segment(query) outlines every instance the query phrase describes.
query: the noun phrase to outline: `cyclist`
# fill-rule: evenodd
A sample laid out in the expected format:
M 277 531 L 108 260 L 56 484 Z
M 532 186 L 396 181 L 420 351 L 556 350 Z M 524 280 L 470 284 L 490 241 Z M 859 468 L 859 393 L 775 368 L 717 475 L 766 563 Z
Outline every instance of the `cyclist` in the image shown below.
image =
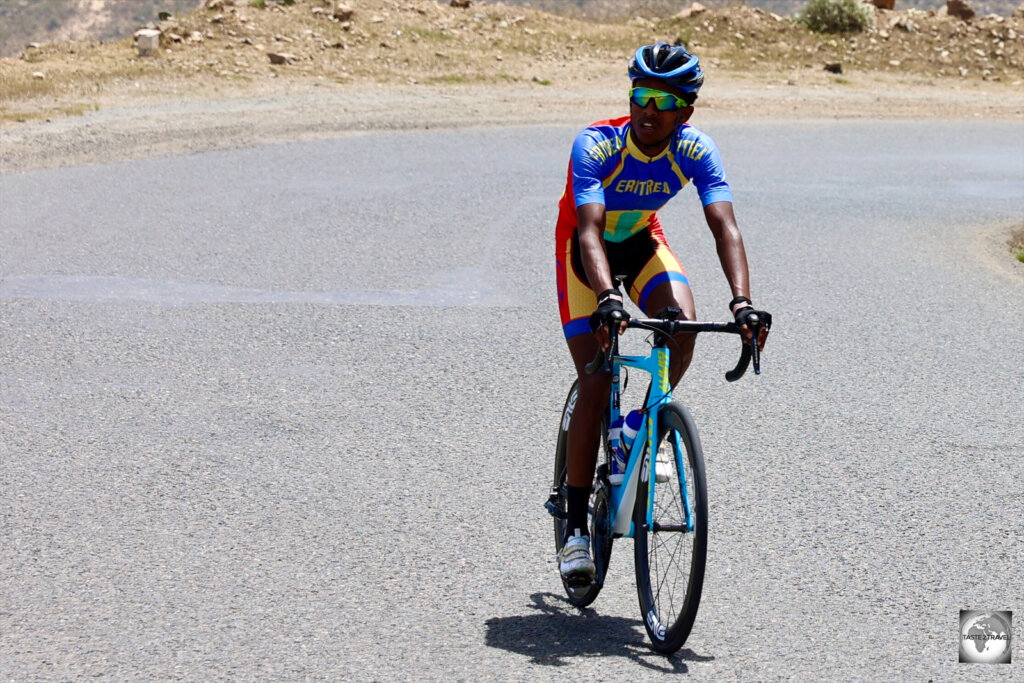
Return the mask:
M 738 324 L 752 311 L 746 254 L 732 207 L 732 194 L 713 139 L 687 123 L 704 78 L 698 59 L 682 47 L 661 42 L 638 48 L 627 70 L 632 83 L 629 116 L 595 122 L 580 133 L 573 144 L 566 187 L 560 200 L 556 234 L 556 259 L 559 307 L 564 334 L 578 374 L 578 396 L 568 429 L 567 456 L 568 511 L 566 541 L 558 557 L 561 576 L 573 584 L 593 579 L 596 570 L 589 551 L 588 505 L 600 442 L 600 426 L 610 391 L 610 373 L 587 374 L 583 367 L 610 345 L 608 326 L 618 324 L 623 332 L 629 317 L 613 277 L 621 281 L 633 302 L 646 314 L 656 316 L 670 308 L 680 309 L 685 319 L 696 320 L 694 302 L 686 274 L 665 240 L 657 211 L 689 182 L 693 181 L 734 299 L 728 305 Z M 673 387 L 690 365 L 696 335 L 682 334 L 675 337 L 670 374 Z M 758 344 L 763 345 L 767 331 L 763 331 Z

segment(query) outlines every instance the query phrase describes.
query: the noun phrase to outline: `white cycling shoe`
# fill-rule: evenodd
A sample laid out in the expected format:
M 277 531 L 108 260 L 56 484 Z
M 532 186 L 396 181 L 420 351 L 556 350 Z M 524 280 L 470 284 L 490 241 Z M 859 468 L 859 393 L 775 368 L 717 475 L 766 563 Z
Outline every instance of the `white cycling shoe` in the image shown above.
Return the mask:
M 583 585 L 591 583 L 596 575 L 596 567 L 590 555 L 590 540 L 588 536 L 578 535 L 572 535 L 565 543 L 558 555 L 559 569 L 562 579 L 572 585 Z
M 670 460 L 671 454 L 659 452 L 656 460 L 655 475 L 656 483 L 663 483 L 668 482 L 673 473 L 674 469 L 673 464 Z

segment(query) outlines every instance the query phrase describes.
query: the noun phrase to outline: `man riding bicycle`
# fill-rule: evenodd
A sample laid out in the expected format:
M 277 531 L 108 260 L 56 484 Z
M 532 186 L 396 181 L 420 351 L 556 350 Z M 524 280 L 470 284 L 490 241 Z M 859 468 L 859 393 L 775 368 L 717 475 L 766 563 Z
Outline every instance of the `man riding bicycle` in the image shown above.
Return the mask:
M 596 570 L 589 551 L 588 506 L 601 437 L 601 421 L 609 400 L 611 378 L 609 372 L 586 373 L 584 367 L 610 345 L 608 327 L 617 324 L 623 332 L 629 318 L 615 280 L 622 281 L 632 301 L 646 314 L 656 317 L 667 309 L 678 309 L 687 320 L 696 320 L 695 307 L 686 273 L 666 242 L 656 211 L 692 180 L 702 203 L 705 219 L 714 237 L 721 265 L 733 294 L 729 308 L 741 326 L 752 311 L 746 255 L 732 207 L 732 196 L 717 148 L 711 138 L 687 123 L 704 78 L 698 59 L 682 47 L 661 42 L 639 48 L 627 69 L 632 82 L 629 116 L 595 122 L 580 133 L 573 144 L 566 188 L 559 202 L 559 215 L 556 227 L 556 257 L 559 307 L 564 334 L 578 375 L 578 396 L 568 429 L 566 541 L 557 559 L 563 579 L 575 583 L 592 579 Z M 695 339 L 693 333 L 677 335 L 669 372 L 674 387 L 691 363 Z M 763 344 L 768 330 L 762 328 L 759 346 Z

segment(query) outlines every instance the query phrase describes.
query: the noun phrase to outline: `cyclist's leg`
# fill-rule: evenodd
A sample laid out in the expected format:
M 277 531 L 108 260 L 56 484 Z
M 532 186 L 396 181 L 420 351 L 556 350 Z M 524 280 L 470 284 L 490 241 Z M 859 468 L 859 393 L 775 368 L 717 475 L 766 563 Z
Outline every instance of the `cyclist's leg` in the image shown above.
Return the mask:
M 629 291 L 630 297 L 645 314 L 654 315 L 668 307 L 680 308 L 683 317 L 689 320 L 696 320 L 694 299 L 684 270 L 664 239 L 659 228 L 652 228 L 651 236 L 656 248 L 653 254 L 630 284 Z M 692 359 L 696 334 L 682 333 L 674 337 L 679 349 L 672 347 L 670 375 L 671 385 L 675 386 L 689 366 Z
M 577 371 L 579 381 L 577 402 L 569 425 L 567 447 L 567 482 L 569 486 L 588 487 L 592 484 L 601 437 L 600 430 L 603 414 L 608 405 L 611 378 L 610 373 L 600 372 L 590 375 L 585 372 L 584 366 L 593 361 L 599 349 L 597 340 L 589 331 L 566 340 Z
M 593 360 L 599 348 L 589 326 L 589 316 L 596 308 L 596 295 L 588 285 L 577 260 L 573 256 L 573 241 L 570 236 L 558 240 L 556 251 L 559 306 L 563 330 L 579 379 L 577 400 L 569 423 L 566 448 L 567 484 L 569 488 L 567 535 L 573 535 L 575 528 L 586 529 L 587 506 L 594 475 L 601 436 L 600 427 L 610 390 L 610 374 L 602 372 L 590 375 L 584 371 L 584 366 Z

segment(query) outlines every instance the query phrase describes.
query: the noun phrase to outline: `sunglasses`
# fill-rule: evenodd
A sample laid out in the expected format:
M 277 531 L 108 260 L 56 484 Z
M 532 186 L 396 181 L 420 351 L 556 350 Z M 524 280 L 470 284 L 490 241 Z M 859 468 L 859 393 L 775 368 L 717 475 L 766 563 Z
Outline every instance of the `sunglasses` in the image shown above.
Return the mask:
M 631 102 L 642 108 L 646 107 L 651 100 L 653 100 L 658 111 L 673 111 L 689 106 L 684 100 L 670 93 L 650 88 L 642 87 L 635 87 L 630 90 L 630 98 Z

